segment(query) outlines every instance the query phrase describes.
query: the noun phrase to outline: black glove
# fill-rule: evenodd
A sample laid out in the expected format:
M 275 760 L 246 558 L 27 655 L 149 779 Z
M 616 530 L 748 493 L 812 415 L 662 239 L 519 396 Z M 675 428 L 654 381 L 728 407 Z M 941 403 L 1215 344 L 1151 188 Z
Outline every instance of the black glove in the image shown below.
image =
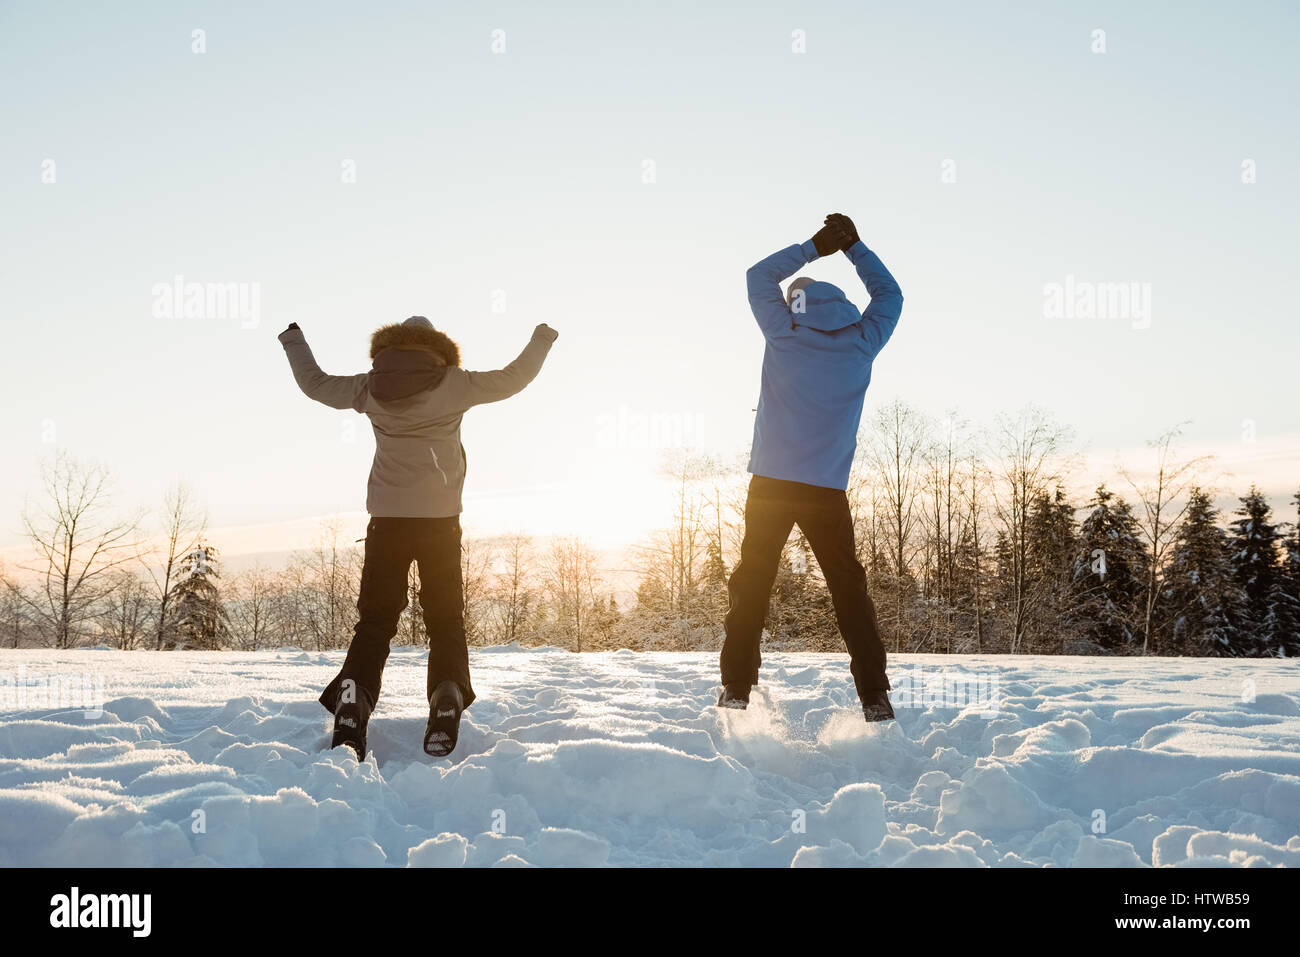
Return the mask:
M 846 237 L 844 244 L 839 248 L 845 251 L 860 240 L 855 226 L 850 218 L 843 214 L 834 213 L 828 215 L 825 221 L 827 225 L 837 225 Z
M 812 237 L 818 255 L 822 257 L 827 256 L 834 252 L 844 248 L 844 235 L 842 227 L 838 224 L 832 224 L 828 223 Z
M 294 323 L 290 323 L 285 332 L 292 330 L 297 330 L 301 327 L 295 322 Z

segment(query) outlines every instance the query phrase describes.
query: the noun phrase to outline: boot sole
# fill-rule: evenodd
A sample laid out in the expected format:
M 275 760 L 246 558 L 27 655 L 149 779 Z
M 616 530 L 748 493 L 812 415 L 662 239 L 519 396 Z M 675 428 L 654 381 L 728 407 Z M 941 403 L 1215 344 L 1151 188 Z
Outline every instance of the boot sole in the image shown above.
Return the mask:
M 424 747 L 425 753 L 432 757 L 446 757 L 454 751 L 457 744 L 460 716 L 452 718 L 438 718 L 432 719 L 424 737 Z

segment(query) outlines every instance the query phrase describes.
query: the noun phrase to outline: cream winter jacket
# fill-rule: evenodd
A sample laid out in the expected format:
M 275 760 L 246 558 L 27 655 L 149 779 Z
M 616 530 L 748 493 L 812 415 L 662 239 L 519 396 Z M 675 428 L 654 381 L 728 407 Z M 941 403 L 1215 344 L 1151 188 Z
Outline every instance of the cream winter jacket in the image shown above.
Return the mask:
M 558 333 L 539 325 L 520 355 L 501 370 L 482 372 L 467 371 L 459 367 L 459 350 L 448 337 L 432 329 L 400 324 L 380 328 L 372 337 L 371 356 L 375 366 L 370 372 L 346 376 L 327 375 L 319 368 L 301 330 L 292 327 L 279 335 L 297 384 L 308 397 L 336 409 L 352 409 L 369 417 L 377 444 L 368 483 L 367 511 L 375 517 L 444 517 L 460 514 L 467 463 L 459 432 L 462 416 L 471 406 L 498 401 L 518 393 L 536 377 Z

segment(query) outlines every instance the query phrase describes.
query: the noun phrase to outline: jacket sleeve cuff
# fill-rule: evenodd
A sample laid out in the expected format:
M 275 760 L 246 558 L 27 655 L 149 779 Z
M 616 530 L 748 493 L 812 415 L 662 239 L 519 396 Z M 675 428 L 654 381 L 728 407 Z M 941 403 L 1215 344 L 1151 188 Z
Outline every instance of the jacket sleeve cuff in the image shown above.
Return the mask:
M 819 258 L 814 241 L 810 238 L 802 243 L 799 247 L 805 258 L 805 262 L 811 262 Z
M 558 337 L 558 331 L 553 329 L 536 329 L 533 334 L 533 338 L 542 340 L 547 343 L 553 343 Z
M 305 342 L 305 337 L 301 329 L 287 329 L 278 335 L 278 340 L 281 344 L 286 346 L 293 342 Z
M 861 256 L 869 251 L 864 242 L 860 239 L 844 251 L 850 260 L 856 263 Z

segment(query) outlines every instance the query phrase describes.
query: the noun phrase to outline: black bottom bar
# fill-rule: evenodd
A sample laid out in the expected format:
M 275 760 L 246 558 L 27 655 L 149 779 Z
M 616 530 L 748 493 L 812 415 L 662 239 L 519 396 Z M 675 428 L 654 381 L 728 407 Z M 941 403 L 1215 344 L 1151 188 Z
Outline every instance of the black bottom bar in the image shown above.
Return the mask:
M 115 939 L 129 945 L 146 940 L 209 946 L 330 943 L 389 932 L 420 935 L 454 928 L 461 948 L 475 937 L 496 949 L 512 935 L 536 945 L 538 932 L 581 940 L 612 918 L 626 931 L 643 926 L 647 940 L 665 941 L 680 931 L 684 943 L 702 930 L 701 919 L 726 898 L 749 910 L 747 921 L 759 926 L 787 923 L 802 934 L 824 922 L 829 933 L 846 913 L 863 916 L 889 935 L 925 946 L 1016 939 L 1039 929 L 1070 941 L 1125 937 L 1172 942 L 1198 937 L 1231 947 L 1295 928 L 1296 873 L 1286 869 L 1203 870 L 885 870 L 879 871 L 723 870 L 470 870 L 436 873 L 402 870 L 246 870 L 232 869 L 122 870 L 2 870 L 4 927 L 10 935 Z M 116 927 L 72 927 L 72 923 L 115 923 Z

